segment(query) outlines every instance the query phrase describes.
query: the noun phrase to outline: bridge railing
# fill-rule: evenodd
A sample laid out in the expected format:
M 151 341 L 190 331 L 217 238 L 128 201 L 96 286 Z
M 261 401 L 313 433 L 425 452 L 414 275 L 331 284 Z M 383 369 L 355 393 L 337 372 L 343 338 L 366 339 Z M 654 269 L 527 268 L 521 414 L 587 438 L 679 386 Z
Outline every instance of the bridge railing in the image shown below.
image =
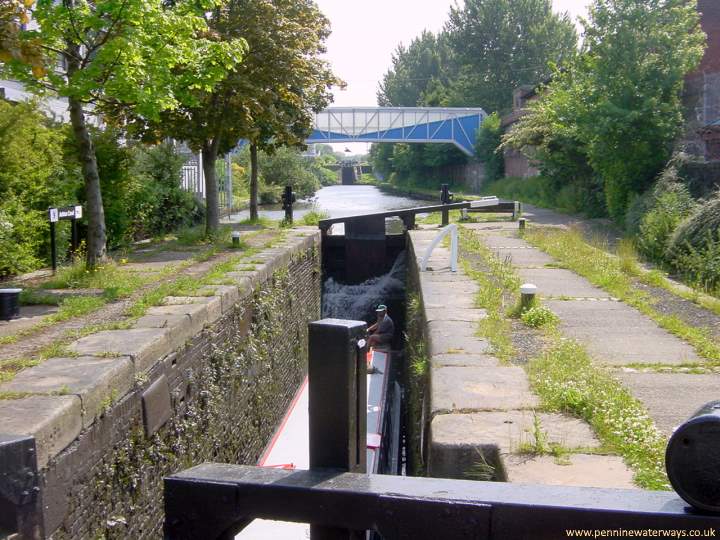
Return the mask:
M 720 532 L 720 515 L 704 514 L 691 509 L 673 492 L 524 485 L 508 483 L 376 475 L 365 475 L 366 419 L 365 375 L 366 367 L 365 322 L 328 319 L 310 324 L 309 391 L 310 471 L 287 470 L 223 464 L 203 464 L 165 479 L 165 538 L 171 540 L 230 539 L 256 518 L 312 524 L 312 540 L 359 539 L 372 530 L 388 540 L 401 539 L 555 540 L 573 537 L 709 537 Z M 703 470 L 718 470 L 714 452 L 700 463 Z M 694 468 L 685 463 L 690 479 L 696 478 Z

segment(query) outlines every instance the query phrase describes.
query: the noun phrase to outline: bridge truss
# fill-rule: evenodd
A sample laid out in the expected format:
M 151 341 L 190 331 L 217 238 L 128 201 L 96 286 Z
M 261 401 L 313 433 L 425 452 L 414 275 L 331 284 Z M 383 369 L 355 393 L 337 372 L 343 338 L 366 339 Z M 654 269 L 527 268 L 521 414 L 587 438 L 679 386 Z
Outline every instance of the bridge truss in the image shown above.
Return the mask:
M 315 115 L 314 131 L 306 143 L 383 142 L 419 143 L 450 143 L 455 145 L 467 155 L 473 155 L 477 131 L 486 116 L 485 110 L 478 108 L 436 108 L 432 107 L 404 108 L 375 107 L 361 108 L 350 107 L 345 108 L 329 108 Z

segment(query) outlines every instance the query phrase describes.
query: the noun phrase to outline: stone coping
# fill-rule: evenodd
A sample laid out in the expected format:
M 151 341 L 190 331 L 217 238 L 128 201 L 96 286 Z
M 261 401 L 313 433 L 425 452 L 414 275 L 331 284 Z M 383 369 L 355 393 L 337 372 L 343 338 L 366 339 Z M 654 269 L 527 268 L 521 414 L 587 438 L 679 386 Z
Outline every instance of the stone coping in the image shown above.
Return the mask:
M 318 244 L 320 231 L 302 228 L 289 231 L 284 241 L 237 264 L 236 270 L 225 274 L 224 279 L 232 279 L 234 284 L 212 285 L 200 289 L 196 296 L 165 298 L 162 305 L 151 308 L 128 329 L 96 332 L 71 343 L 68 348 L 78 356 L 67 358 L 51 358 L 37 366 L 23 370 L 11 381 L 0 385 L 0 391 L 28 395 L 15 399 L 0 400 L 0 434 L 35 436 L 39 468 L 43 468 L 57 455 L 68 446 L 108 408 L 137 386 L 151 369 L 168 356 L 183 348 L 187 342 L 248 298 L 280 268 L 287 267 L 293 258 Z M 256 261 L 253 270 L 240 270 L 251 266 L 250 261 Z

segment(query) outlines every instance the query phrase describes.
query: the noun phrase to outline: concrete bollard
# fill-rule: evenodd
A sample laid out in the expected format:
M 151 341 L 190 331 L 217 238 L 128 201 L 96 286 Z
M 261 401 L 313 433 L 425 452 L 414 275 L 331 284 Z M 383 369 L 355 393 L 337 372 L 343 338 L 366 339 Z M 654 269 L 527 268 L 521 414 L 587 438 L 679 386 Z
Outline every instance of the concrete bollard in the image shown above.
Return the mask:
M 533 284 L 527 283 L 522 285 L 520 289 L 521 295 L 521 309 L 523 312 L 529 309 L 535 305 L 536 297 L 538 290 L 537 286 Z
M 526 219 L 524 218 L 520 218 L 518 222 L 519 224 L 519 230 L 521 231 L 525 231 L 526 227 Z
M 238 248 L 240 247 L 240 243 L 241 233 L 238 231 L 233 231 L 232 234 L 232 247 L 234 248 Z

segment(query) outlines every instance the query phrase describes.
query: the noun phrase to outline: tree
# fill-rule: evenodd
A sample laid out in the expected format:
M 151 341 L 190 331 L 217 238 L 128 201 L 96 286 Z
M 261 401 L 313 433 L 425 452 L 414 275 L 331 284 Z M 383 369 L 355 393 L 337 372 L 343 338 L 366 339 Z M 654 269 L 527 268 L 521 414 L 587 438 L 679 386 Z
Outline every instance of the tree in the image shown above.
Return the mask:
M 78 143 L 87 201 L 88 234 L 87 239 L 87 265 L 91 268 L 106 256 L 106 237 L 104 213 L 96 156 L 88 127 L 87 106 L 92 104 L 94 114 L 132 111 L 150 118 L 159 118 L 161 111 L 175 108 L 184 103 L 193 103 L 196 90 L 209 90 L 240 60 L 244 45 L 242 41 L 218 41 L 208 31 L 205 16 L 206 11 L 220 8 L 214 0 L 193 1 L 177 0 L 170 4 L 157 0 L 62 0 L 38 0 L 34 15 L 39 28 L 21 32 L 21 38 L 28 43 L 40 43 L 46 54 L 44 58 L 45 72 L 40 78 L 37 68 L 22 58 L 14 58 L 9 62 L 14 74 L 35 87 L 48 88 L 68 99 L 71 123 Z
M 192 106 L 181 106 L 163 113 L 158 121 L 146 118 L 134 118 L 135 129 L 150 139 L 169 136 L 185 141 L 193 150 L 202 152 L 207 197 L 206 233 L 213 236 L 219 225 L 217 202 L 217 184 L 214 165 L 216 159 L 235 148 L 242 139 L 250 142 L 251 183 L 250 187 L 251 217 L 257 218 L 258 195 L 257 150 L 271 151 L 280 145 L 301 146 L 310 134 L 314 112 L 325 107 L 331 99 L 329 88 L 337 82 L 328 65 L 320 56 L 324 51 L 324 41 L 329 34 L 329 23 L 311 0 L 229 0 L 225 6 L 212 12 L 208 19 L 214 32 L 224 40 L 244 39 L 249 47 L 242 63 L 226 75 L 218 85 L 207 91 L 201 89 L 195 94 L 196 100 Z
M 38 39 L 30 40 L 21 39 L 22 27 L 30 22 L 30 10 L 35 0 L 0 0 L 0 62 L 6 63 L 14 60 L 21 61 L 31 66 L 35 76 L 40 77 L 45 74 L 45 68 L 43 60 L 43 53 Z
M 595 0 L 590 9 L 589 19 L 585 23 L 585 51 L 563 72 L 558 72 L 541 97 L 507 137 L 505 142 L 519 148 L 529 148 L 544 170 L 565 178 L 580 177 L 588 192 L 601 190 L 608 212 L 621 224 L 630 199 L 649 187 L 670 156 L 673 142 L 683 124 L 681 98 L 684 76 L 696 67 L 702 57 L 705 37 L 700 28 L 696 2 L 692 0 Z
M 485 181 L 492 182 L 501 178 L 504 176 L 504 158 L 500 148 L 502 135 L 501 120 L 497 112 L 486 117 L 477 135 L 477 139 L 475 147 L 477 158 L 485 164 Z
M 450 92 L 450 102 L 455 105 L 483 107 L 486 111 L 503 113 L 510 109 L 512 101 L 512 91 L 522 85 L 536 85 L 551 74 L 551 63 L 562 65 L 574 56 L 577 50 L 577 37 L 574 25 L 567 15 L 558 15 L 552 11 L 552 0 L 466 0 L 462 7 L 451 7 L 449 21 L 445 28 L 456 64 L 457 74 L 454 78 Z
M 436 81 L 441 83 L 446 82 L 449 75 L 447 67 L 450 52 L 444 36 L 436 36 L 431 32 L 424 30 L 420 36 L 414 39 L 407 48 L 400 44 L 392 55 L 392 67 L 384 76 L 377 93 L 379 106 L 413 107 L 418 105 L 430 86 Z

